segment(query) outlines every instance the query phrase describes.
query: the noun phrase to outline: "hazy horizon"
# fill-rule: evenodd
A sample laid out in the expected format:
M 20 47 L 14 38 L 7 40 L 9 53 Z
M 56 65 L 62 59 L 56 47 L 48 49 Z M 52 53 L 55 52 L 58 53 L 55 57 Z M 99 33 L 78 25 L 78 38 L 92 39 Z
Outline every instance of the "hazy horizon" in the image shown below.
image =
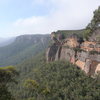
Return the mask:
M 26 34 L 49 34 L 53 31 L 62 30 L 74 30 L 81 29 L 85 28 L 92 18 L 93 14 L 93 11 L 98 8 L 99 5 L 100 7 L 100 1 L 98 0 L 59 0 L 21 0 L 0 0 L 0 10 L 1 14 L 0 19 L 0 37 L 12 37 L 21 35 Z

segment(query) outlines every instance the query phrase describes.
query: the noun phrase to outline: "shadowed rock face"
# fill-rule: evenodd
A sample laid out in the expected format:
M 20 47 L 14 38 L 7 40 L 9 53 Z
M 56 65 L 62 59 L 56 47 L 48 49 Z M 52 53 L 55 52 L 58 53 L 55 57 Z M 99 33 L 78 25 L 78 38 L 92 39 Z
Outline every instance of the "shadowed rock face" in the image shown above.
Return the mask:
M 46 53 L 46 57 L 48 62 L 53 61 L 55 60 L 58 49 L 58 45 L 57 47 L 56 44 L 54 44 L 50 47 L 49 47 Z
M 81 41 L 81 39 L 75 35 L 72 35 L 67 38 L 66 38 L 62 40 L 61 36 L 61 32 L 60 35 L 56 37 L 58 38 L 55 37 L 55 33 L 52 33 L 51 38 L 53 39 L 54 43 L 53 45 L 52 43 L 52 46 L 48 48 L 46 55 L 47 62 L 61 60 L 70 61 L 72 63 L 77 65 L 80 69 L 84 70 L 85 73 L 89 75 L 92 75 L 98 72 L 99 70 L 100 72 L 100 46 L 100 42 L 96 41 L 96 38 L 95 37 L 99 37 L 100 35 L 100 29 L 98 32 L 98 30 L 93 33 L 93 34 L 96 33 L 95 36 L 94 38 L 92 34 L 92 36 L 95 40 L 94 42 L 93 39 L 92 39 L 88 41 Z M 57 33 L 56 34 L 57 36 Z

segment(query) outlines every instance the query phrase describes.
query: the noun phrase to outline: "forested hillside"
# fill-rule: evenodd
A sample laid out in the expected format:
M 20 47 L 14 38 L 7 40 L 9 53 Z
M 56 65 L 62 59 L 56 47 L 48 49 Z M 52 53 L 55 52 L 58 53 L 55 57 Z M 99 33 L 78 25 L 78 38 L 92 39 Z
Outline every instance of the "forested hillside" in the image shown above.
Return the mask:
M 16 99 L 17 100 L 99 100 L 100 96 L 100 77 L 96 75 L 94 79 L 84 74 L 84 72 L 80 70 L 80 69 L 73 65 L 68 62 L 60 61 L 49 63 L 45 63 L 45 60 L 43 52 L 42 54 L 40 54 L 34 58 L 31 59 L 17 66 L 16 67 L 18 71 L 20 74 L 17 78 L 18 85 L 13 84 L 9 86 L 11 87 L 9 88 L 12 94 Z
M 46 48 L 48 47 L 49 42 L 50 38 L 49 35 L 24 35 L 17 37 L 15 41 L 11 44 L 3 47 L 0 47 L 0 66 L 13 65 L 15 65 L 27 59 L 32 57 L 33 56 L 34 56 L 38 53 L 42 51 Z

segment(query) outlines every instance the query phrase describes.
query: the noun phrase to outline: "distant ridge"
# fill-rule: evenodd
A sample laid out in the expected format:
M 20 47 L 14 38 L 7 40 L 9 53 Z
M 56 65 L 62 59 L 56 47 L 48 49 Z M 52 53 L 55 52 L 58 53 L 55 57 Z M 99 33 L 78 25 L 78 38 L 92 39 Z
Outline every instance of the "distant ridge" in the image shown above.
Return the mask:
M 0 47 L 3 47 L 8 45 L 14 42 L 15 38 L 16 37 L 11 37 L 13 38 L 0 38 Z
M 48 35 L 23 35 L 16 37 L 16 39 L 10 44 L 6 46 L 2 47 L 0 47 L 0 66 L 13 65 L 15 65 L 27 59 L 32 57 L 33 56 L 34 56 L 40 52 L 45 50 L 48 46 L 50 38 L 50 36 Z

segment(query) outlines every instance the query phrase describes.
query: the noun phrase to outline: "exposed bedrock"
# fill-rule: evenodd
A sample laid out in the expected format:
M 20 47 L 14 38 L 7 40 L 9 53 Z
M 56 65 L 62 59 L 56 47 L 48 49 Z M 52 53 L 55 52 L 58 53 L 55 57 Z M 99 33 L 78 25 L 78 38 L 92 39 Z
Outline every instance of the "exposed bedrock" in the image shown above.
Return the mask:
M 78 35 L 72 35 L 67 38 L 63 39 L 63 35 L 62 37 L 61 34 L 57 36 L 57 34 L 57 32 L 55 37 L 55 32 L 51 34 L 51 40 L 52 38 L 53 42 L 52 46 L 49 47 L 46 53 L 46 58 L 47 62 L 55 61 L 59 60 L 63 60 L 71 62 L 71 63 L 76 65 L 81 69 L 84 71 L 85 71 L 86 74 L 91 75 L 95 74 L 96 73 L 100 72 L 100 44 L 97 40 L 96 42 L 96 37 L 98 37 L 100 36 L 100 30 L 97 30 L 97 32 L 96 30 L 92 36 L 92 39 L 88 41 L 84 41 L 80 39 L 80 38 L 76 36 Z M 58 37 L 56 39 L 56 36 Z M 95 33 L 95 38 L 94 36 Z M 97 33 L 97 36 L 96 35 Z

